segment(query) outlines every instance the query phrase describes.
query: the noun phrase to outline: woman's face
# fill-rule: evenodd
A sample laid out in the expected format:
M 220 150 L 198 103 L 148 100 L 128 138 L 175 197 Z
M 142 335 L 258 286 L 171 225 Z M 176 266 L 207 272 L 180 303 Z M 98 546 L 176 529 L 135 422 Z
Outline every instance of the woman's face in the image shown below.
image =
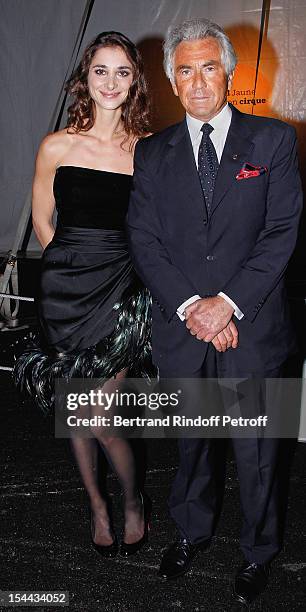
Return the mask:
M 124 51 L 119 47 L 110 46 L 112 47 L 102 47 L 96 51 L 89 68 L 88 77 L 88 86 L 90 95 L 98 107 L 108 110 L 114 110 L 120 107 L 124 102 L 128 96 L 128 92 L 133 80 L 133 66 Z

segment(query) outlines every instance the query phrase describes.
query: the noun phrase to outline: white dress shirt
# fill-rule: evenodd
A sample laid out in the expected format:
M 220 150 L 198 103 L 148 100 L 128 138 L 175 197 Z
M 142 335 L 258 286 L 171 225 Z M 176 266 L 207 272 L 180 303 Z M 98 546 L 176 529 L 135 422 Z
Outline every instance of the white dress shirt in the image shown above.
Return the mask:
M 231 109 L 227 103 L 218 114 L 209 121 L 209 124 L 214 128 L 209 136 L 215 148 L 219 164 L 220 163 L 224 147 L 231 121 L 232 113 Z M 198 168 L 198 153 L 203 133 L 202 133 L 201 129 L 203 125 L 203 121 L 195 118 L 186 113 L 186 121 L 190 136 L 196 164 Z M 198 295 L 192 296 L 177 308 L 177 314 L 183 322 L 185 319 L 184 311 L 186 307 L 195 301 L 202 298 Z M 225 294 L 222 291 L 217 294 L 222 297 L 233 307 L 235 316 L 240 320 L 244 316 L 236 304 Z

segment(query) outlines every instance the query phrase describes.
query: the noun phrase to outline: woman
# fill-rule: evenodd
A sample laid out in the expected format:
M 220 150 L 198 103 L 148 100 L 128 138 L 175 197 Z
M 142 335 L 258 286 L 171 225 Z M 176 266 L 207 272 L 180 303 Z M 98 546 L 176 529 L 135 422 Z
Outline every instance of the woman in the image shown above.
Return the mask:
M 129 39 L 117 32 L 102 32 L 87 48 L 78 67 L 68 83 L 68 90 L 75 98 L 68 111 L 68 127 L 45 138 L 39 149 L 33 186 L 33 227 L 44 250 L 38 310 L 46 347 L 27 350 L 16 362 L 15 378 L 18 385 L 34 394 L 38 403 L 46 412 L 52 403 L 53 380 L 59 376 L 107 379 L 102 391 L 111 391 L 121 379 L 132 372 L 134 376 L 143 374 L 150 360 L 149 297 L 135 275 L 128 254 L 124 226 L 132 179 L 134 146 L 138 138 L 146 136 L 149 130 L 147 90 L 139 51 Z M 124 557 L 138 551 L 147 539 L 148 523 L 143 497 L 137 486 L 134 457 L 128 441 L 103 435 L 103 431 L 94 430 L 94 434 L 117 473 L 123 490 L 125 525 L 120 551 Z M 99 554 L 112 557 L 118 550 L 118 541 L 111 524 L 106 495 L 101 496 L 96 477 L 96 440 L 77 438 L 71 439 L 84 484 L 90 498 L 92 542 Z M 51 223 L 55 205 L 58 213 L 56 231 Z

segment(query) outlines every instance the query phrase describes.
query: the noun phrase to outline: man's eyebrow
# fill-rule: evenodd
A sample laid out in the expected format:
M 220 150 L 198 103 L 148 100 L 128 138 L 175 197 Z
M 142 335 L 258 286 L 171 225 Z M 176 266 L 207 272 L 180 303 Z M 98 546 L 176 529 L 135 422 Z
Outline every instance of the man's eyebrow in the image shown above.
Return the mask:
M 182 64 L 178 66 L 177 65 L 176 70 L 186 69 L 187 68 L 191 68 L 191 66 L 186 64 Z
M 220 61 L 216 60 L 208 60 L 204 62 L 201 65 L 205 67 L 205 66 L 214 65 L 219 65 L 220 63 Z M 176 70 L 188 69 L 192 68 L 192 66 L 188 64 L 179 64 L 181 65 L 177 66 Z

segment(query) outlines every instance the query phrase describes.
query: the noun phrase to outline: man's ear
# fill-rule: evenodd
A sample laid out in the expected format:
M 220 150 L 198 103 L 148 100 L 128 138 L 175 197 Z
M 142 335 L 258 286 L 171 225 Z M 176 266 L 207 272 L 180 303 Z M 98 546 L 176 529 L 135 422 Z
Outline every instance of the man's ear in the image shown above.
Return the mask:
M 232 81 L 234 76 L 234 70 L 228 77 L 228 90 L 230 90 L 232 85 Z
M 176 96 L 178 96 L 178 92 L 175 82 L 171 80 L 171 82 L 170 80 L 173 91 Z

